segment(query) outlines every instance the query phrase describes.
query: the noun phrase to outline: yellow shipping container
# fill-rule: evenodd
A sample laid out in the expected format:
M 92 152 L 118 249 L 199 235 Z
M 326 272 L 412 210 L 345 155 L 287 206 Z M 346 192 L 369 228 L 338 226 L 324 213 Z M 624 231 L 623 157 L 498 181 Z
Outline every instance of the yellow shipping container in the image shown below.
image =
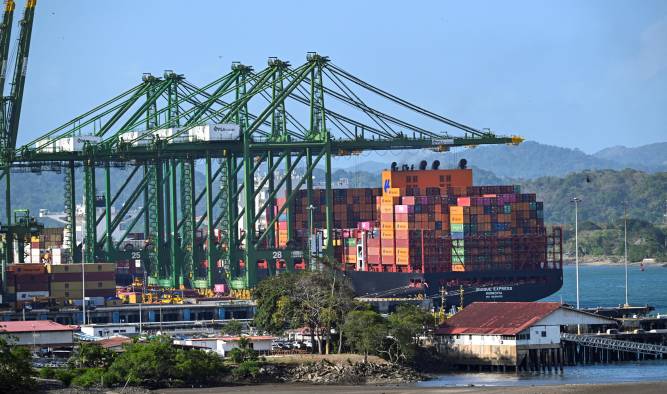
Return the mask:
M 394 229 L 393 224 L 393 222 L 381 222 L 381 230 L 383 231 L 388 230 L 392 230 Z
M 395 253 L 397 257 L 397 261 L 400 258 L 402 258 L 407 261 L 408 258 L 409 260 L 409 248 L 403 247 L 396 247 L 395 250 L 396 251 Z
M 400 197 L 401 194 L 400 189 L 401 188 L 389 188 L 382 194 L 385 196 Z
M 392 204 L 381 204 L 380 207 L 380 212 L 383 213 L 393 213 L 394 211 L 394 205 Z
M 388 229 L 386 230 L 382 230 L 381 233 L 381 239 L 392 239 L 392 241 L 395 237 L 395 233 L 393 229 Z
M 65 291 L 82 290 L 82 283 L 79 281 L 73 281 L 71 282 L 51 282 L 50 287 L 51 292 L 58 291 Z M 116 285 L 115 281 L 100 281 L 86 280 L 86 289 L 115 289 Z
M 82 264 L 46 264 L 46 268 L 48 273 L 80 273 L 82 268 Z M 92 264 L 85 264 L 85 272 L 116 272 L 116 263 L 94 263 Z
M 382 204 L 386 204 L 395 205 L 399 203 L 399 198 L 397 197 L 387 195 L 383 195 L 382 197 L 381 195 L 381 202 Z
M 392 247 L 382 247 L 381 249 L 381 253 L 383 257 L 386 256 L 394 256 L 395 254 L 395 249 Z
M 408 265 L 409 263 L 409 256 L 406 256 L 402 257 L 397 255 L 395 259 L 395 263 L 398 265 Z

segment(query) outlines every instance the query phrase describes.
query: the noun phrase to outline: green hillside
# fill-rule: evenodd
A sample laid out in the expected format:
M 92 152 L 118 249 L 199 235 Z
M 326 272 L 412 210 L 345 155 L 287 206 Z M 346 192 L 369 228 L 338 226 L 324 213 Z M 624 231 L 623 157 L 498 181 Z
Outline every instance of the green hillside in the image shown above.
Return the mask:
M 584 222 L 580 224 L 579 235 L 579 248 L 580 256 L 586 257 L 590 256 L 601 257 L 616 257 L 616 261 L 621 261 L 624 253 L 624 234 L 623 219 L 610 224 L 602 225 L 591 222 Z M 659 261 L 667 261 L 667 229 L 659 227 L 645 221 L 629 219 L 627 224 L 628 234 L 628 261 L 633 262 L 640 261 L 645 258 L 653 258 Z M 569 225 L 564 233 L 565 240 L 564 251 L 570 257 L 574 255 L 575 246 L 574 229 Z
M 564 177 L 544 177 L 529 181 L 519 182 L 522 186 L 524 192 L 537 193 L 538 199 L 544 201 L 545 221 L 549 223 L 574 223 L 574 209 L 571 200 L 575 195 L 582 199 L 579 208 L 579 220 L 584 221 L 590 221 L 603 224 L 614 222 L 623 216 L 623 201 L 627 202 L 627 211 L 629 217 L 656 224 L 663 223 L 667 200 L 667 172 L 651 174 L 629 169 L 621 171 L 605 170 L 580 172 L 571 174 Z

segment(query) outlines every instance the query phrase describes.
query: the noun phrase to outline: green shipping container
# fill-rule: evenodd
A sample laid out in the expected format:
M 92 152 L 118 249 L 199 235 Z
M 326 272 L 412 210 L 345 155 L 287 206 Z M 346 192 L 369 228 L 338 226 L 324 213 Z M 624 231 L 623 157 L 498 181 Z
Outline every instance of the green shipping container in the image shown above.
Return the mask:
M 450 228 L 451 232 L 464 232 L 464 224 L 450 224 Z
M 461 256 L 452 255 L 452 263 L 454 264 L 458 263 L 460 264 L 464 264 L 465 262 L 465 258 L 462 254 Z
M 465 251 L 464 248 L 452 248 L 451 252 L 452 256 L 459 256 L 463 257 L 465 255 Z
M 452 246 L 455 247 L 464 247 L 464 240 L 452 240 Z

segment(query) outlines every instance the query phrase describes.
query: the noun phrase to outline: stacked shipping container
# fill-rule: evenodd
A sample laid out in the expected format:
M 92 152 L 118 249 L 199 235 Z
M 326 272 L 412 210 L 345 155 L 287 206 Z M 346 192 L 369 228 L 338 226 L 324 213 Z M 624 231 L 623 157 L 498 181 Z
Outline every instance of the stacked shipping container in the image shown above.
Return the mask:
M 13 264 L 7 266 L 7 294 L 14 294 L 17 302 L 31 301 L 33 297 L 49 297 L 49 276 L 42 264 Z
M 336 250 L 335 256 L 343 261 L 346 268 L 351 269 L 356 266 L 368 271 L 389 272 L 422 271 L 427 272 L 500 270 L 527 268 L 546 264 L 546 235 L 543 220 L 543 207 L 541 202 L 536 202 L 534 194 L 521 194 L 518 186 L 472 186 L 472 176 L 470 170 L 383 171 L 383 194 L 375 198 L 376 228 L 358 231 L 342 238 L 342 250 Z M 365 236 L 363 255 L 365 259 L 364 264 L 358 264 L 356 246 L 362 243 Z M 435 181 L 436 186 L 422 183 Z
M 50 297 L 60 300 L 76 299 L 81 297 L 83 289 L 82 279 L 85 277 L 86 289 L 85 293 L 87 297 L 114 297 L 116 289 L 116 263 L 96 263 L 94 264 L 86 264 L 82 273 L 82 264 L 62 264 L 58 265 L 50 264 L 46 264 L 46 270 L 50 275 Z

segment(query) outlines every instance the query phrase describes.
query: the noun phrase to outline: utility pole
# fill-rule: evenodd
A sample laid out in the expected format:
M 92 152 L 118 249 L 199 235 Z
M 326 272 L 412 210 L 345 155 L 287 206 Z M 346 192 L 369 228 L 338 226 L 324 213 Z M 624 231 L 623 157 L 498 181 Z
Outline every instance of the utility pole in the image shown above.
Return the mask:
M 575 197 L 571 200 L 575 205 L 575 263 L 576 285 L 576 307 L 578 311 L 580 308 L 579 279 L 579 262 L 578 239 L 578 205 L 581 200 L 577 197 Z M 581 334 L 580 330 L 580 326 L 578 323 L 577 328 L 578 334 Z
M 85 284 L 85 259 L 81 259 L 82 279 L 82 315 L 83 325 L 87 324 L 86 323 L 86 305 Z
M 446 314 L 446 288 L 443 286 L 441 286 L 440 290 L 441 304 L 441 308 L 440 306 L 441 311 L 440 315 L 440 322 L 444 322 Z
M 311 203 L 307 208 L 309 212 L 309 226 L 308 245 L 309 267 L 310 270 L 313 271 L 315 270 L 315 264 L 313 256 L 313 212 L 316 208 Z
M 629 307 L 628 296 L 628 266 L 627 243 L 627 204 L 624 200 L 624 257 L 625 279 L 625 307 Z

